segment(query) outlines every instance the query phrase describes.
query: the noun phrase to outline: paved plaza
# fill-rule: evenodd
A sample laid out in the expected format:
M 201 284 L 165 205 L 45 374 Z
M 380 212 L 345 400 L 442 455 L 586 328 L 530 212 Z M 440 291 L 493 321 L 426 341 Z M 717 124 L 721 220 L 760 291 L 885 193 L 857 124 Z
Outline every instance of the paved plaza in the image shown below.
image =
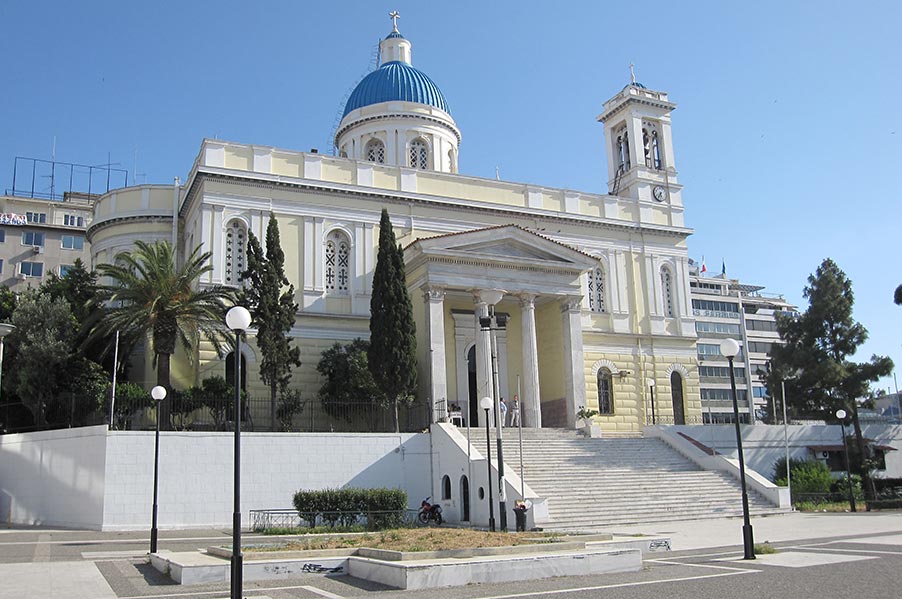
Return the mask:
M 610 532 L 623 535 L 666 535 L 672 538 L 673 552 L 651 554 L 642 572 L 595 576 L 584 576 L 498 585 L 475 585 L 424 592 L 408 591 L 404 595 L 434 599 L 494 599 L 551 595 L 623 597 L 659 597 L 664 586 L 669 597 L 837 597 L 855 593 L 874 599 L 899 596 L 896 573 L 902 565 L 902 513 L 829 514 L 801 513 L 752 519 L 756 542 L 773 544 L 779 552 L 760 556 L 754 562 L 742 560 L 741 519 L 716 519 L 624 526 Z M 17 528 L 0 530 L 0 598 L 51 597 L 58 599 L 144 599 L 186 597 L 209 599 L 228 596 L 227 585 L 179 586 L 150 567 L 146 561 L 147 534 Z M 330 578 L 314 575 L 303 578 L 245 584 L 245 596 L 278 599 L 364 596 L 374 593 L 401 593 L 383 586 L 347 577 Z M 186 551 L 229 542 L 230 530 L 165 531 L 160 538 L 161 550 Z M 247 543 L 272 541 L 274 537 L 244 536 Z

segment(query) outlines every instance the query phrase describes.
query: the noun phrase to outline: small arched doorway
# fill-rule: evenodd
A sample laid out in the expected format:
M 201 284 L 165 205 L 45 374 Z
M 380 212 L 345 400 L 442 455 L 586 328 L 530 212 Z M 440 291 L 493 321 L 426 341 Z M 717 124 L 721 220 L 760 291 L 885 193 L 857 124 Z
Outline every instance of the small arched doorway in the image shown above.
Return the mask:
M 683 395 L 683 381 L 682 377 L 678 372 L 674 371 L 671 375 L 671 388 L 674 420 L 674 424 L 681 425 L 685 424 L 685 415 Z
M 461 520 L 468 522 L 470 521 L 470 507 L 469 488 L 469 484 L 467 476 L 463 475 L 460 480 L 460 494 L 461 516 Z

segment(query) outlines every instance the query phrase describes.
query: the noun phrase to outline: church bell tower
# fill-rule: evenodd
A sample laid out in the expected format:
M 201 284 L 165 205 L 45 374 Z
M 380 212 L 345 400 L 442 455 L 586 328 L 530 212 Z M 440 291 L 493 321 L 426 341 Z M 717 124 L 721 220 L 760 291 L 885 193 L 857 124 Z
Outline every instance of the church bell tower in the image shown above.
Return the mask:
M 596 119 L 603 124 L 606 146 L 609 194 L 669 205 L 674 208 L 682 209 L 681 192 L 674 163 L 670 113 L 677 106 L 669 101 L 665 92 L 653 91 L 637 81 L 631 64 L 631 82 L 604 104 L 603 111 Z

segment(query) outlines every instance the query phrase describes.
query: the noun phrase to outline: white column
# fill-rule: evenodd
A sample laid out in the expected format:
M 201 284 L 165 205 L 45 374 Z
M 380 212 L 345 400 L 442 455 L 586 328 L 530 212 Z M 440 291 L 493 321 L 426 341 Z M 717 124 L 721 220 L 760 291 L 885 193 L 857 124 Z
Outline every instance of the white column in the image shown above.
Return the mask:
M 491 382 L 491 354 L 490 335 L 488 331 L 482 331 L 479 322 L 480 317 L 488 317 L 488 304 L 481 299 L 478 290 L 474 295 L 475 312 L 474 319 L 476 346 L 476 396 L 475 400 L 478 404 L 482 397 L 493 397 Z M 485 412 L 479 409 L 479 426 L 485 426 Z M 491 423 L 491 410 L 490 412 L 490 425 Z
M 426 305 L 426 316 L 427 338 L 429 349 L 430 394 L 434 415 L 436 403 L 444 400 L 448 410 L 447 383 L 445 349 L 444 318 L 444 308 L 443 303 L 445 292 L 443 288 L 437 287 L 429 287 L 424 290 L 424 298 Z
M 524 427 L 530 427 L 541 428 L 541 412 L 539 388 L 539 376 L 535 313 L 535 294 L 521 294 L 520 299 L 522 330 L 522 371 L 523 375 L 520 402 Z
M 579 406 L 586 406 L 585 372 L 581 318 L 581 298 L 575 297 L 568 297 L 561 301 L 563 341 L 564 369 L 566 391 L 567 427 L 575 428 L 576 418 L 576 412 Z

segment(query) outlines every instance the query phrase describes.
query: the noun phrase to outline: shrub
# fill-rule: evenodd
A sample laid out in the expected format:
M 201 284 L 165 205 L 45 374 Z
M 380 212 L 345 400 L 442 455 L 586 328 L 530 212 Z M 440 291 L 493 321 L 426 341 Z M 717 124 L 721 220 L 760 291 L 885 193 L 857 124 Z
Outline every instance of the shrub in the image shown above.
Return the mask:
M 829 494 L 834 481 L 826 464 L 816 460 L 800 460 L 790 459 L 791 475 L 791 488 L 794 502 L 799 495 L 822 494 Z M 774 483 L 781 486 L 786 486 L 786 475 L 785 460 L 780 459 L 775 462 L 774 469 Z
M 349 489 L 326 489 L 315 491 L 300 490 L 294 496 L 293 503 L 301 518 L 305 520 L 312 529 L 319 519 L 331 527 L 338 525 L 345 527 L 351 526 L 366 516 L 369 529 L 374 530 L 400 526 L 404 520 L 404 514 L 407 504 L 407 495 L 403 490 L 382 488 L 372 489 L 347 488 Z

